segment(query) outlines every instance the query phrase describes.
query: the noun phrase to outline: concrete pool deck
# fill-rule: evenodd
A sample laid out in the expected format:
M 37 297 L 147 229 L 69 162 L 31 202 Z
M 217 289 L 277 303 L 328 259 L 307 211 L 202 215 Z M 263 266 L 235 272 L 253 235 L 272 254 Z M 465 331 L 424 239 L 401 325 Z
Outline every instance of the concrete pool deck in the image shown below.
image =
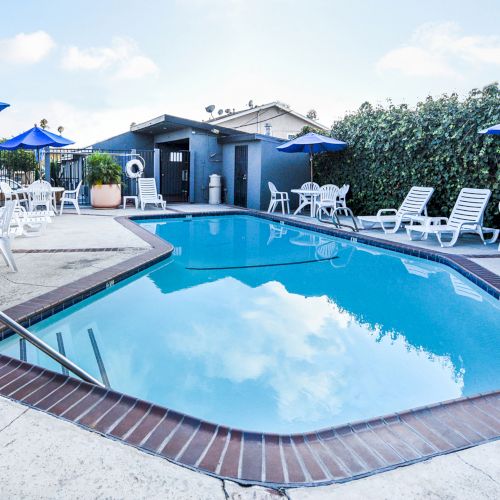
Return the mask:
M 12 305 L 38 295 L 41 291 L 74 281 L 78 277 L 90 275 L 98 269 L 106 268 L 117 262 L 122 262 L 134 255 L 139 255 L 147 251 L 149 246 L 115 221 L 113 217 L 120 215 L 132 215 L 145 213 L 131 209 L 124 211 L 99 212 L 88 210 L 80 217 L 70 214 L 56 218 L 53 225 L 49 226 L 47 233 L 39 238 L 20 238 L 14 241 L 14 247 L 20 270 L 17 274 L 6 272 L 4 268 L 0 268 L 0 302 L 4 308 L 4 300 L 11 300 L 5 304 Z M 373 479 L 391 476 L 393 481 L 397 479 L 397 487 L 401 485 L 398 473 L 415 469 L 417 465 L 412 466 L 342 485 L 336 485 L 305 490 L 293 489 L 286 491 L 290 498 L 336 498 L 332 495 L 352 495 L 367 498 L 362 491 L 375 491 Z M 265 498 L 272 494 L 261 488 L 240 488 L 233 483 L 224 480 L 225 490 L 221 491 L 220 480 L 201 475 L 205 479 L 216 482 L 218 492 L 233 498 L 255 498 Z M 453 481 L 438 474 L 430 473 L 432 481 L 422 479 L 420 485 L 417 480 L 412 491 L 417 495 L 431 491 L 439 492 L 441 488 L 454 488 L 456 496 L 456 485 L 463 483 L 455 476 Z M 469 255 L 491 255 L 491 258 L 483 257 L 473 259 L 480 265 L 487 263 L 492 271 L 497 269 L 499 263 L 497 245 L 486 247 L 480 244 L 467 244 L 467 250 L 460 251 Z M 439 460 L 445 469 L 449 466 L 453 475 L 457 466 L 457 455 L 468 451 L 461 451 L 454 454 L 436 458 L 420 466 Z M 205 210 L 214 208 L 204 205 L 176 205 L 174 213 L 182 213 Z M 200 487 L 203 491 L 198 491 L 200 498 L 217 498 L 214 492 L 212 497 L 210 487 L 200 479 Z M 178 478 L 188 472 L 198 478 L 201 474 L 186 470 L 164 461 L 174 471 L 178 471 Z M 479 469 L 489 470 L 486 451 L 478 453 L 480 462 Z M 182 493 L 178 489 L 172 498 L 196 498 L 189 489 Z M 462 491 L 466 492 L 473 483 L 482 481 L 480 472 L 478 477 L 465 482 Z M 381 483 L 380 495 L 372 498 L 383 496 L 384 488 L 395 488 L 390 479 Z M 475 487 L 469 490 L 494 497 L 498 490 L 479 490 Z M 498 470 L 496 469 L 490 474 L 494 485 L 498 488 Z M 473 448 L 480 451 L 494 445 L 498 454 L 498 442 Z M 150 459 L 162 460 L 131 449 L 139 457 Z M 62 423 L 84 433 L 89 432 L 63 421 Z M 151 490 L 144 489 L 144 494 L 129 495 L 150 497 Z M 27 410 L 38 419 L 41 413 L 34 410 Z M 59 460 L 64 460 L 65 448 L 61 447 Z M 40 480 L 47 477 L 42 467 L 40 471 Z M 111 492 L 109 496 L 123 497 L 118 490 L 114 496 Z M 424 489 L 431 483 L 436 490 Z M 106 440 L 92 433 L 101 443 Z M 96 481 L 96 488 L 105 483 Z M 344 489 L 352 485 L 359 485 L 352 489 Z M 46 419 L 57 420 L 50 416 L 44 415 Z M 113 443 L 124 448 L 128 448 L 120 443 Z M 376 231 L 377 238 L 381 236 L 380 231 Z M 154 211 L 148 211 L 147 215 L 153 215 Z M 221 207 L 222 211 L 232 208 Z M 310 218 L 305 218 L 306 222 L 311 222 Z M 486 462 L 481 465 L 482 457 Z M 461 249 L 457 246 L 453 251 Z M 135 458 L 141 462 L 143 458 Z M 462 472 L 463 478 L 468 476 Z M 371 486 L 361 486 L 367 483 Z M 441 248 L 435 245 L 436 250 Z M 423 242 L 428 245 L 433 243 Z M 443 479 L 445 484 L 440 484 Z

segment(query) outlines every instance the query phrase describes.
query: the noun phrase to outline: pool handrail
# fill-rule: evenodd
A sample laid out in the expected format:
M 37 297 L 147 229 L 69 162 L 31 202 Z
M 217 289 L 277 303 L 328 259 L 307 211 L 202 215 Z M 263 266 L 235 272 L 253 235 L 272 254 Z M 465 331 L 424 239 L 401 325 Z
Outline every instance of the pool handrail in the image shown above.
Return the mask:
M 42 340 L 2 311 L 0 311 L 0 321 L 10 328 L 27 341 L 46 354 L 54 360 L 66 368 L 66 369 L 85 381 L 103 388 L 105 388 L 104 385 L 62 354 L 55 350 L 49 345 Z

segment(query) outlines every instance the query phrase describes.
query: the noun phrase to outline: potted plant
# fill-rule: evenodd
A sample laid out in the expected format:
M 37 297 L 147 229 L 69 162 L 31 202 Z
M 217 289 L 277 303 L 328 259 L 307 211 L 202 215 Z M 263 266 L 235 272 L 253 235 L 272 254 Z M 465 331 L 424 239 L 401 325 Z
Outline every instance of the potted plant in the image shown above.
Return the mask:
M 91 205 L 95 208 L 103 209 L 108 208 L 117 208 L 121 202 L 121 192 L 122 170 L 119 164 L 114 160 L 110 154 L 106 153 L 94 152 L 87 159 L 87 179 L 91 187 Z

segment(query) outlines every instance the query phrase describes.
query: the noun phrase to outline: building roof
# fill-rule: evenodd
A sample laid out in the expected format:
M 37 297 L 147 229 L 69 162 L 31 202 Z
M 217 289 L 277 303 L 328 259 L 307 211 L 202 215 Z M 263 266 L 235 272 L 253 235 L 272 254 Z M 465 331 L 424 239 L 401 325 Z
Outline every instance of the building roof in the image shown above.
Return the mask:
M 241 134 L 243 132 L 229 128 L 220 126 L 216 126 L 212 123 L 196 121 L 171 115 L 164 114 L 142 123 L 132 125 L 129 131 L 134 132 L 150 134 L 157 134 L 179 130 L 186 128 L 193 128 L 223 135 Z
M 235 117 L 241 117 L 252 113 L 256 111 L 268 109 L 274 107 L 276 107 L 289 114 L 297 117 L 317 128 L 318 128 L 328 132 L 329 128 L 316 121 L 309 118 L 293 110 L 279 101 L 275 101 L 262 105 L 252 107 L 247 109 L 225 114 L 208 120 L 205 123 L 217 124 L 226 121 Z

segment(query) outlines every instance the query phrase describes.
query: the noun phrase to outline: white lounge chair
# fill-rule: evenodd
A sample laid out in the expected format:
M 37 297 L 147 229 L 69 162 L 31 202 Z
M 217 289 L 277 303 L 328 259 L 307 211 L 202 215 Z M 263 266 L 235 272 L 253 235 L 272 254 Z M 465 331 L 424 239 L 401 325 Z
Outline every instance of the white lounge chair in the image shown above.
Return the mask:
M 310 195 L 299 193 L 299 207 L 295 210 L 294 215 L 300 213 L 308 204 L 311 208 L 311 212 L 313 210 L 314 198 Z M 317 183 L 313 182 L 307 182 L 302 185 L 300 189 L 302 190 L 315 191 L 319 191 L 320 187 Z
M 9 231 L 11 222 L 17 202 L 18 201 L 7 201 L 2 209 L 0 209 L 0 252 L 7 265 L 15 272 L 18 270 L 11 250 L 11 243 L 10 245 L 11 236 Z
M 271 194 L 271 197 L 268 209 L 268 213 L 274 212 L 279 203 L 281 205 L 281 209 L 283 214 L 290 214 L 289 201 L 289 197 L 287 192 L 282 192 L 278 191 L 276 187 L 272 182 L 268 182 L 268 186 Z
M 167 209 L 166 208 L 166 201 L 164 201 L 162 195 L 158 194 L 155 179 L 153 178 L 139 178 L 138 181 L 139 198 L 140 202 L 141 210 L 144 210 L 147 204 L 160 205 L 163 210 Z
M 357 216 L 364 229 L 368 229 L 379 226 L 383 229 L 385 233 L 396 233 L 403 223 L 411 222 L 411 217 L 427 213 L 426 206 L 434 191 L 433 187 L 427 187 L 414 186 L 410 190 L 399 209 L 380 209 L 375 216 Z M 383 215 L 391 213 L 391 215 Z
M 319 193 L 319 198 L 316 203 L 316 215 L 318 218 L 321 214 L 321 212 L 325 212 L 327 215 L 331 215 L 335 209 L 338 205 L 337 197 L 338 197 L 339 190 L 338 186 L 332 184 L 328 184 L 321 187 Z
M 499 233 L 499 229 L 484 228 L 483 223 L 484 213 L 491 194 L 490 189 L 480 189 L 464 188 L 460 192 L 451 214 L 449 218 L 441 217 L 424 217 L 413 220 L 411 224 L 406 227 L 407 233 L 411 240 L 417 240 L 426 239 L 429 234 L 434 234 L 442 247 L 451 247 L 456 243 L 460 235 L 470 233 L 479 235 L 484 243 L 491 243 L 495 241 Z M 491 233 L 492 237 L 487 241 L 484 237 L 484 233 Z M 450 239 L 447 241 L 442 240 L 442 235 L 449 235 Z
M 16 205 L 10 225 L 9 232 L 12 237 L 23 236 L 31 237 L 40 235 L 43 231 L 48 223 L 52 222 L 51 218 L 55 215 L 53 211 L 28 211 L 23 207 L 19 205 Z
M 62 215 L 64 206 L 65 203 L 69 203 L 73 205 L 78 215 L 80 215 L 79 200 L 79 193 L 82 183 L 81 179 L 77 186 L 75 190 L 65 190 L 62 195 L 60 202 L 60 215 Z

